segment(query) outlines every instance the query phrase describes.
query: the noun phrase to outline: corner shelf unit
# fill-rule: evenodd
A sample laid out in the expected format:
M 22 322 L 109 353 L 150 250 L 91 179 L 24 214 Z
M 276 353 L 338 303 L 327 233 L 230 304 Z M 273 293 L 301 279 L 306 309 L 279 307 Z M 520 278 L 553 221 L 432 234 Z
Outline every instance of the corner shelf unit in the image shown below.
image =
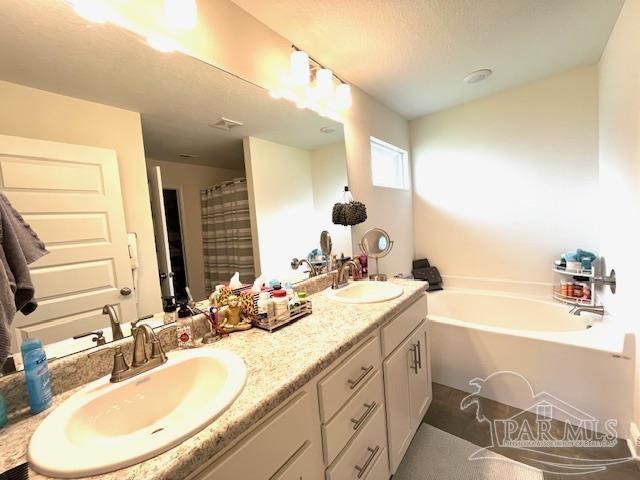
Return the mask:
M 577 282 L 583 284 L 588 284 L 591 294 L 589 299 L 579 298 L 564 295 L 561 293 L 560 284 L 555 281 L 553 285 L 553 298 L 556 300 L 569 305 L 590 306 L 596 306 L 595 283 L 595 269 L 576 271 L 559 269 L 555 267 L 551 269 L 556 275 L 568 276 Z

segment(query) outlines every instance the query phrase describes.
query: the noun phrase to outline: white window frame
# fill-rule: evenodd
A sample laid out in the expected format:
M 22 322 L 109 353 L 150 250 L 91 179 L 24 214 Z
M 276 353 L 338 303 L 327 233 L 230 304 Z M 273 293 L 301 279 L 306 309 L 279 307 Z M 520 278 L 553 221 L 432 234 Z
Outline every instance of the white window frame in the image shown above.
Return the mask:
M 387 188 L 399 190 L 410 190 L 411 186 L 409 160 L 408 152 L 405 150 L 374 137 L 370 137 L 371 172 L 371 178 L 373 186 L 379 188 Z M 402 184 L 398 185 L 380 184 L 376 183 L 374 172 L 373 157 L 372 149 L 374 145 L 388 149 L 400 154 L 402 163 L 401 168 L 401 176 Z

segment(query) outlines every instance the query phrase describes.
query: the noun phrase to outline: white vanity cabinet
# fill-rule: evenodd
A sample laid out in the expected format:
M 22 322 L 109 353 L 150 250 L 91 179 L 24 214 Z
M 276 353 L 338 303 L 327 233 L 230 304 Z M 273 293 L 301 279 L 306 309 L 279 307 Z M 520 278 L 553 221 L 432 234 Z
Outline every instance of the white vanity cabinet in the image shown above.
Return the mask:
M 400 344 L 393 349 L 383 362 L 383 367 L 385 390 L 385 401 L 387 414 L 388 443 L 390 470 L 394 474 L 403 457 L 431 402 L 432 394 L 428 336 L 426 320 L 426 300 L 420 300 L 382 329 L 384 334 L 385 329 L 408 328 L 417 323 Z M 394 344 L 387 344 L 388 349 Z M 396 331 L 393 338 L 397 338 Z
M 426 294 L 410 305 L 405 310 L 341 356 L 330 367 L 308 383 L 278 408 L 236 442 L 190 476 L 191 480 L 389 480 L 401 461 L 430 404 L 432 396 L 428 336 L 426 321 Z
M 190 476 L 189 479 L 208 480 L 323 480 L 324 474 L 318 416 L 318 406 L 314 381 L 299 391 L 283 406 L 270 415 L 236 444 L 226 449 L 210 464 L 206 465 Z

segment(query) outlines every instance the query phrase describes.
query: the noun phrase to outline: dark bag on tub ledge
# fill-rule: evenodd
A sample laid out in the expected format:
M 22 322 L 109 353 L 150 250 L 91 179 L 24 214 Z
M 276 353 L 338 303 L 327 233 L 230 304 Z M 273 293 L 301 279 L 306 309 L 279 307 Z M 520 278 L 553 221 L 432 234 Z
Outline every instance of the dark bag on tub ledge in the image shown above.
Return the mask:
M 412 273 L 416 279 L 427 281 L 430 284 L 426 291 L 434 291 L 443 290 L 442 282 L 442 278 L 437 268 L 430 265 L 427 259 L 413 261 L 413 268 Z

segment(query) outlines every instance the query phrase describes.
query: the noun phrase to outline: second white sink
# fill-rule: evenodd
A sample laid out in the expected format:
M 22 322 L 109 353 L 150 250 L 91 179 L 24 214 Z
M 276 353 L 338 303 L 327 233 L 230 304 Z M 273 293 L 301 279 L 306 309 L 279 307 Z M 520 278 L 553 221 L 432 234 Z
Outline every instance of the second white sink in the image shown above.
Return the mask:
M 376 303 L 391 300 L 400 297 L 404 290 L 399 286 L 393 283 L 388 282 L 366 281 L 360 281 L 351 283 L 345 287 L 335 290 L 330 288 L 325 291 L 325 295 L 329 298 L 336 301 L 344 303 L 357 304 Z
M 40 425 L 31 439 L 28 450 L 28 459 L 34 470 L 49 476 L 67 478 L 83 477 L 114 471 L 150 458 L 173 447 L 211 423 L 227 409 L 242 391 L 246 378 L 246 367 L 242 359 L 232 352 L 216 349 L 199 349 L 168 354 L 169 360 L 163 365 L 119 383 L 111 384 L 108 376 L 97 380 L 71 397 L 51 413 Z

